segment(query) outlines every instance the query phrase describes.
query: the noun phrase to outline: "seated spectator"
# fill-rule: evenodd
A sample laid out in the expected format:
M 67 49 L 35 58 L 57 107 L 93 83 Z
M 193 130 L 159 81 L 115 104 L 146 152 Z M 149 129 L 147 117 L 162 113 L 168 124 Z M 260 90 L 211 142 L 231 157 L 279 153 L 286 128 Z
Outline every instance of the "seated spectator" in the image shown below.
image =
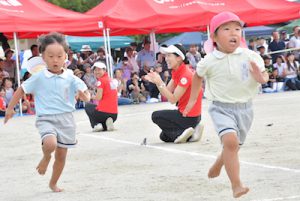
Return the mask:
M 105 64 L 106 64 L 106 57 L 105 50 L 103 48 L 99 48 L 97 51 L 96 60 L 94 61 L 98 61 L 99 63 L 99 61 Z
M 128 59 L 127 57 L 123 57 L 120 67 L 121 70 L 122 68 L 123 73 L 122 78 L 126 80 L 126 81 L 130 79 L 130 76 L 133 71 L 133 69 L 129 64 Z
M 5 96 L 5 88 L 2 86 L 0 86 L 0 116 L 3 116 L 1 117 L 5 116 L 6 106 L 7 105 L 4 98 Z
M 131 79 L 127 81 L 126 86 L 127 84 L 127 90 L 129 94 L 129 97 L 132 99 L 134 103 L 146 102 L 146 98 L 148 94 L 148 92 L 146 91 L 144 86 L 141 80 L 136 72 L 133 72 L 131 75 Z
M 14 93 L 13 84 L 12 80 L 9 78 L 4 78 L 3 81 L 2 86 L 5 88 L 6 94 L 4 98 L 6 103 L 7 103 L 8 105 L 11 100 Z
M 118 114 L 117 91 L 117 87 L 106 71 L 106 65 L 101 62 L 96 62 L 93 66 L 94 73 L 97 79 L 97 92 L 92 98 L 98 101 L 98 104 L 86 103 L 85 110 L 89 118 L 91 126 L 93 129 L 93 131 L 110 131 L 114 130 L 113 122 L 115 122 L 117 118 Z
M 75 105 L 76 110 L 77 109 L 84 108 L 84 104 L 85 105 L 83 101 L 79 99 L 81 98 L 77 97 L 76 96 L 76 101 L 77 101 Z M 82 80 L 83 80 L 84 72 L 79 69 L 75 69 L 74 71 L 74 75 L 81 79 Z
M 127 47 L 125 51 L 125 52 L 127 56 L 123 56 L 128 58 L 128 64 L 131 68 L 133 71 L 134 72 L 139 72 L 139 67 L 136 60 L 136 53 L 137 55 L 136 51 L 133 50 L 132 47 Z
M 272 58 L 268 55 L 264 55 L 263 57 L 266 71 L 268 72 L 269 76 L 269 80 L 266 84 L 262 84 L 262 88 L 263 92 L 267 93 L 276 92 L 277 92 L 277 83 L 275 77 L 276 79 L 277 69 L 271 64 L 271 60 Z
M 198 46 L 196 44 L 192 44 L 191 46 L 190 44 L 189 50 L 186 55 L 187 59 L 188 60 L 191 67 L 191 68 L 195 70 L 198 62 L 201 60 L 201 55 L 199 51 L 198 50 Z
M 149 85 L 150 98 L 149 102 L 152 103 L 159 102 L 161 98 L 160 96 L 159 98 L 160 93 L 157 87 L 154 83 L 150 82 Z M 159 63 L 157 63 L 155 67 L 152 71 L 156 72 L 157 73 L 162 77 L 160 78 L 163 78 L 162 69 L 162 65 Z
M 122 69 L 116 69 L 114 72 L 114 80 L 117 85 L 118 99 L 118 105 L 125 105 L 132 104 L 133 102 L 133 100 L 129 98 L 128 97 L 126 87 L 126 82 L 123 78 L 122 73 L 123 75 Z
M 300 81 L 298 78 L 299 64 L 296 60 L 295 62 L 295 55 L 292 53 L 288 53 L 287 55 L 286 68 L 283 70 L 285 71 L 284 73 L 286 76 L 286 86 L 287 90 L 300 90 Z
M 170 80 L 171 80 L 171 76 L 169 70 L 165 70 L 164 72 L 163 70 L 163 74 L 162 79 L 166 86 L 167 86 Z M 166 97 L 162 95 L 161 96 L 161 101 L 163 102 L 167 102 L 168 101 Z
M 12 79 L 13 83 L 15 82 L 16 74 L 15 69 L 16 71 L 16 64 L 15 60 L 12 59 L 12 58 L 14 51 L 13 51 L 10 49 L 6 49 L 5 52 L 5 58 L 6 58 L 3 65 L 4 65 L 4 70 L 9 73 L 9 77 Z
M 265 46 L 261 45 L 262 46 L 258 46 L 257 49 L 259 55 L 263 58 L 263 57 L 265 54 Z
M 280 55 L 278 57 L 277 55 L 276 61 L 273 65 L 276 70 L 277 71 L 274 71 L 275 78 L 277 83 L 277 91 L 279 92 L 284 91 L 285 85 L 285 77 L 286 79 L 285 71 L 286 65 L 285 61 L 284 56 Z
M 68 61 L 66 67 L 69 69 L 74 70 L 76 69 L 78 64 L 78 60 L 73 57 L 73 53 L 74 54 L 72 50 L 69 48 L 67 55 L 68 53 Z
M 87 85 L 88 89 L 92 95 L 95 92 L 96 88 L 96 83 L 97 81 L 95 76 L 91 68 L 91 65 L 88 63 L 87 63 L 83 65 L 85 72 L 83 78 L 82 78 L 86 85 Z
M 24 113 L 31 114 L 35 114 L 35 106 L 34 101 L 33 94 L 24 94 L 23 98 L 22 99 L 22 112 Z M 29 72 L 25 72 L 24 76 L 23 77 L 22 82 L 26 81 L 29 77 L 30 79 L 31 74 Z
M 145 61 L 143 65 L 143 67 L 139 73 L 139 76 L 142 82 L 144 87 L 145 87 L 146 92 L 147 90 L 146 98 L 149 94 L 150 88 L 149 84 L 151 83 L 146 79 L 145 78 L 145 77 L 150 71 L 151 66 L 150 66 L 148 61 Z
M 9 73 L 8 72 L 4 70 L 4 61 L 1 57 L 0 60 L 0 72 L 3 77 L 2 79 L 6 77 L 9 77 Z

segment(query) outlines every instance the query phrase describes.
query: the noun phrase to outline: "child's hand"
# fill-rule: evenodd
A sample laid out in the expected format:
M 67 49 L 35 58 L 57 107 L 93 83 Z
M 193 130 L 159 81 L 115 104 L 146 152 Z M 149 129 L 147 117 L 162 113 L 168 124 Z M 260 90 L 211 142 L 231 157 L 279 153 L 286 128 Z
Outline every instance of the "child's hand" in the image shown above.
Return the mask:
M 252 75 L 256 81 L 262 84 L 266 83 L 268 81 L 269 77 L 267 72 L 261 72 L 260 68 L 258 66 L 255 62 L 251 61 L 250 62 L 251 66 L 250 71 L 252 74 Z
M 12 118 L 15 113 L 16 112 L 12 109 L 7 109 L 5 113 L 5 115 L 4 124 L 8 122 L 8 120 Z
M 89 91 L 88 90 L 84 91 L 78 90 L 78 96 L 82 101 L 86 102 L 90 101 L 91 96 L 90 95 Z

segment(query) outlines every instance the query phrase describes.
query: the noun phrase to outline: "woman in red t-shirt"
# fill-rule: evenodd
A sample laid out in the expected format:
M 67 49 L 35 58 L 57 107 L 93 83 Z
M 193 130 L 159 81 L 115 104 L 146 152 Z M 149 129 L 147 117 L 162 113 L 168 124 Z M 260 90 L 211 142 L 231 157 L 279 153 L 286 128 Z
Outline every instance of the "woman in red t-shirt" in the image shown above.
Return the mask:
M 165 55 L 166 60 L 169 69 L 172 69 L 172 77 L 167 86 L 162 80 L 159 74 L 155 72 L 151 72 L 147 74 L 146 79 L 155 84 L 159 90 L 162 96 L 166 97 L 169 102 L 177 105 L 177 110 L 162 110 L 153 112 L 152 117 L 152 121 L 159 126 L 162 130 L 160 135 L 160 139 L 165 142 L 183 143 L 199 141 L 201 138 L 203 130 L 203 125 L 199 123 L 201 119 L 201 110 L 202 98 L 203 92 L 199 93 L 198 100 L 192 109 L 185 118 L 182 114 L 188 102 L 190 96 L 193 73 L 188 66 L 185 65 L 186 57 L 186 52 L 182 45 L 176 44 L 168 47 L 161 47 L 159 51 Z
M 99 101 L 97 105 L 90 103 L 86 103 L 85 110 L 89 118 L 92 127 L 94 131 L 99 131 L 101 130 L 106 131 L 110 131 L 114 130 L 113 122 L 115 122 L 117 118 L 118 112 L 117 84 L 108 75 L 106 71 L 106 65 L 102 62 L 95 62 L 93 66 L 94 73 L 97 80 L 97 90 L 95 95 L 92 95 L 92 99 Z

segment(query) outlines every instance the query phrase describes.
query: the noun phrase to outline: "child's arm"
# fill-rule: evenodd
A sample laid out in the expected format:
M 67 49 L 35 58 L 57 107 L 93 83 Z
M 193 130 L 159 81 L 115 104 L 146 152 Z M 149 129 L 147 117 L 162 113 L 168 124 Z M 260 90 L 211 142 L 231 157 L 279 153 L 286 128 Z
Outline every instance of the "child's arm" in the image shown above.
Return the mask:
M 10 102 L 9 102 L 8 106 L 6 110 L 4 122 L 4 124 L 8 122 L 8 120 L 12 118 L 15 112 L 14 113 L 14 108 L 15 106 L 18 102 L 23 96 L 25 94 L 23 88 L 21 87 L 19 87 L 14 94 Z
M 89 102 L 90 100 L 90 94 L 88 90 L 83 91 L 79 90 L 78 91 L 78 96 L 81 100 L 85 102 Z
M 263 84 L 267 83 L 269 79 L 269 76 L 267 72 L 266 71 L 262 72 L 261 71 L 257 64 L 255 62 L 251 61 L 250 62 L 250 63 L 252 67 L 250 70 L 251 73 L 254 78 L 258 83 Z
M 198 76 L 197 73 L 195 73 L 192 80 L 192 84 L 190 97 L 187 105 L 186 106 L 184 111 L 183 112 L 183 116 L 187 116 L 187 115 L 193 107 L 197 100 L 199 94 L 202 87 L 202 84 L 203 78 Z

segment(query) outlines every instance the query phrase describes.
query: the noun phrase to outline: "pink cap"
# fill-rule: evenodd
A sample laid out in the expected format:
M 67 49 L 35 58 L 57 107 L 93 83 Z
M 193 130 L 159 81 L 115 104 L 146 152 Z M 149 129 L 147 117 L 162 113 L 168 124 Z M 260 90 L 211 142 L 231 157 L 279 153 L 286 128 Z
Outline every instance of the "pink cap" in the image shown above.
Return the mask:
M 216 15 L 211 19 L 210 26 L 210 37 L 204 44 L 204 49 L 206 53 L 212 52 L 214 48 L 213 42 L 212 37 L 213 39 L 213 35 L 217 29 L 219 27 L 223 24 L 234 21 L 239 22 L 242 27 L 244 26 L 244 22 L 240 20 L 240 18 L 236 15 L 234 13 L 225 11 L 226 12 L 222 12 Z M 243 47 L 247 47 L 246 43 L 244 38 L 241 38 L 241 41 L 240 46 Z

